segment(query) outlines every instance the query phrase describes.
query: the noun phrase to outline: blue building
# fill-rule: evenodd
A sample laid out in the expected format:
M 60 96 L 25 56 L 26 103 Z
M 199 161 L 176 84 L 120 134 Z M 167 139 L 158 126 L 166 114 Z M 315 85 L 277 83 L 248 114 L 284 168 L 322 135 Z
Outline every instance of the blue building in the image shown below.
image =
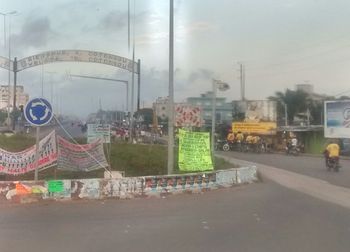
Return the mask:
M 205 123 L 205 126 L 211 126 L 212 116 L 212 107 L 213 91 L 212 93 L 211 91 L 204 94 L 203 95 L 202 93 L 200 97 L 191 97 L 187 98 L 187 103 L 192 105 L 201 107 L 203 112 L 203 119 Z M 231 124 L 232 120 L 232 102 L 226 102 L 226 98 L 222 97 L 216 97 L 216 124 L 223 123 Z

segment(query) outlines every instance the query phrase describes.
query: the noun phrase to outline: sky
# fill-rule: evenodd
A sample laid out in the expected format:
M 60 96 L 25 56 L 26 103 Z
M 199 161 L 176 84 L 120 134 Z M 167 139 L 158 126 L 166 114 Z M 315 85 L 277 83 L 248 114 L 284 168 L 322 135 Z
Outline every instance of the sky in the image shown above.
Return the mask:
M 230 90 L 218 93 L 218 96 L 227 97 L 228 102 L 240 98 L 239 62 L 245 65 L 246 87 L 246 99 L 264 99 L 278 91 L 283 91 L 287 88 L 294 89 L 296 84 L 308 83 L 314 85 L 314 90 L 318 93 L 333 95 L 350 90 L 349 82 L 350 78 L 350 35 L 348 31 L 350 2 L 346 0 L 175 0 L 175 86 L 175 101 L 182 102 L 188 97 L 197 96 L 211 90 L 212 79 L 217 78 L 230 84 Z M 128 47 L 128 0 L 30 0 L 0 0 L 0 13 L 18 11 L 11 17 L 10 32 L 11 58 L 15 57 L 19 59 L 45 51 L 65 49 L 77 49 L 106 52 L 132 59 L 132 51 Z M 125 86 L 121 83 L 79 78 L 69 78 L 67 73 L 108 78 L 131 80 L 131 74 L 121 69 L 104 65 L 87 63 L 53 63 L 24 70 L 18 73 L 18 84 L 23 85 L 32 98 L 42 94 L 52 102 L 57 111 L 82 117 L 99 109 L 100 105 L 105 109 L 126 110 L 126 95 Z M 141 106 L 149 107 L 157 97 L 164 97 L 168 95 L 169 0 L 131 0 L 131 42 L 135 41 L 135 59 L 141 59 Z M 0 15 L 0 56 L 8 57 L 8 43 L 4 44 L 4 22 Z M 8 72 L 0 68 L 0 84 L 8 84 Z M 9 16 L 6 20 L 6 37 L 9 38 Z

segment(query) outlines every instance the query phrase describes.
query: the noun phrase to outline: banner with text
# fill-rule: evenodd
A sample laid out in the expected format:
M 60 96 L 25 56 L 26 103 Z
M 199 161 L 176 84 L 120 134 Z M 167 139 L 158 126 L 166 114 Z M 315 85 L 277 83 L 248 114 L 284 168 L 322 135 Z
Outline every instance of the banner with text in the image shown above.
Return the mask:
M 178 162 L 180 171 L 200 171 L 213 170 L 213 166 L 211 157 L 210 144 L 210 134 L 207 132 L 190 132 L 179 129 L 179 155 Z
M 105 157 L 103 149 L 103 143 L 99 139 L 94 142 L 90 144 L 81 145 L 72 143 L 59 136 L 57 137 L 58 145 L 58 169 L 64 170 L 75 171 L 85 171 L 85 172 L 103 168 L 108 167 L 108 164 Z
M 269 135 L 275 135 L 277 131 L 277 124 L 274 122 L 268 122 L 250 123 L 246 123 L 242 122 L 244 123 L 232 123 L 232 129 L 234 133 L 243 132 L 241 133 L 250 134 Z
M 35 159 L 36 149 L 35 145 L 25 150 L 20 152 L 9 152 L 0 148 L 0 173 L 10 174 L 11 175 L 18 175 L 26 173 L 35 170 Z M 44 169 L 49 166 L 53 164 L 57 161 L 57 155 L 56 142 L 55 131 L 53 131 L 39 142 L 39 169 Z

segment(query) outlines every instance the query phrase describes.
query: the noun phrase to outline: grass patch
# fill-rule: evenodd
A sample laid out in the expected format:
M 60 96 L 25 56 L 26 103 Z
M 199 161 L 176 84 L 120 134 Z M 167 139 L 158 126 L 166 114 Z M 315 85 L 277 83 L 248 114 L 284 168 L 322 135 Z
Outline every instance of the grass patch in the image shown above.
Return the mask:
M 22 151 L 34 145 L 35 145 L 35 138 L 22 134 L 16 134 L 11 136 L 7 136 L 2 134 L 0 136 L 0 148 L 1 148 L 7 151 L 13 152 L 17 152 Z
M 123 143 L 115 143 L 111 144 L 110 159 L 112 170 L 120 171 L 124 171 L 127 177 L 136 176 L 161 175 L 167 174 L 167 146 L 161 145 L 154 145 L 132 144 L 121 142 Z M 52 179 L 72 179 L 95 178 L 103 178 L 104 170 L 100 169 L 100 170 L 88 172 L 78 172 L 62 171 L 52 167 L 40 172 L 39 173 L 39 179 L 47 180 Z M 29 137 L 25 135 L 16 135 L 10 137 L 0 136 L 0 147 L 9 151 L 20 151 L 35 144 L 35 138 Z M 18 176 L 0 175 L 0 180 L 34 180 L 34 171 L 26 174 Z M 214 158 L 215 170 L 227 169 L 237 167 L 221 158 Z M 179 170 L 177 163 L 178 158 L 177 149 L 174 149 L 174 158 L 175 162 L 174 173 L 184 173 Z M 86 143 L 86 139 L 77 139 L 76 141 L 82 144 Z M 107 154 L 106 154 L 107 161 L 109 158 Z

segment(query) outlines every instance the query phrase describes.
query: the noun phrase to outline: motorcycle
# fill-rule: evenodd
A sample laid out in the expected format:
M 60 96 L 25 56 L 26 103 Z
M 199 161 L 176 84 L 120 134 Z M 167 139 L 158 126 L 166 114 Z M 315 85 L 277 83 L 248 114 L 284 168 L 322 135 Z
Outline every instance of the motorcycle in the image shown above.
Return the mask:
M 288 147 L 287 145 L 286 150 L 286 154 L 289 155 L 298 156 L 300 153 L 300 148 L 297 146 L 290 146 Z
M 227 142 L 226 140 L 218 139 L 217 139 L 215 143 L 215 147 L 214 145 L 216 151 L 219 150 L 223 150 L 223 145 Z
M 232 150 L 233 150 L 233 143 L 226 140 L 224 140 L 218 139 L 217 141 L 216 139 L 215 146 L 215 150 L 222 150 L 226 152 Z
M 328 171 L 332 170 L 332 168 L 335 172 L 339 172 L 339 167 L 340 169 L 339 162 L 338 158 L 334 157 L 330 157 L 328 158 L 327 159 L 327 167 Z
M 226 152 L 234 149 L 234 145 L 233 143 L 226 140 L 222 147 L 222 150 Z

